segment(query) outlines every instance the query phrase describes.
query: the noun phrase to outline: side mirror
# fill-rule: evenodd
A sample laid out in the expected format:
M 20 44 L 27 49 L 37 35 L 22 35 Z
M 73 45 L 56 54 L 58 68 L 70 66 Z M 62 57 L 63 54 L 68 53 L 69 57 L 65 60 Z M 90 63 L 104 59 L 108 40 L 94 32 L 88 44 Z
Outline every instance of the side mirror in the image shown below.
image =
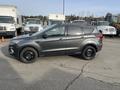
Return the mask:
M 45 34 L 44 34 L 41 36 L 45 39 L 49 37 Z

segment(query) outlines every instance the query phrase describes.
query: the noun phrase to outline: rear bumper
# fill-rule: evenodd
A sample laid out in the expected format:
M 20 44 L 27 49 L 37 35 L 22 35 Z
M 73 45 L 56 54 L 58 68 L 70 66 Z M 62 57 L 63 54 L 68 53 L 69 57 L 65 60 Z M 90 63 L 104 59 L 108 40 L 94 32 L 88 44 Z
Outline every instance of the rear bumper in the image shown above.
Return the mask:
M 14 36 L 15 35 L 15 31 L 0 31 L 0 36 Z

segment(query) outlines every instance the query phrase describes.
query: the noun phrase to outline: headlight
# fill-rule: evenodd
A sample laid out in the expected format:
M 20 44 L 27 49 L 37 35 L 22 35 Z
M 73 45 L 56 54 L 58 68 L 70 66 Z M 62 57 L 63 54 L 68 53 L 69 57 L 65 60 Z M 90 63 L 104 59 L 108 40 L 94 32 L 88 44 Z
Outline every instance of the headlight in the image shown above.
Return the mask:
M 10 28 L 11 31 L 15 31 L 15 28 Z
M 15 40 L 15 44 L 19 43 L 21 41 L 19 40 Z
M 106 28 L 105 30 L 108 31 L 110 29 Z
M 20 42 L 20 40 L 10 40 L 10 45 L 12 45 L 16 44 Z
M 25 32 L 26 31 L 30 31 L 29 27 L 24 27 Z

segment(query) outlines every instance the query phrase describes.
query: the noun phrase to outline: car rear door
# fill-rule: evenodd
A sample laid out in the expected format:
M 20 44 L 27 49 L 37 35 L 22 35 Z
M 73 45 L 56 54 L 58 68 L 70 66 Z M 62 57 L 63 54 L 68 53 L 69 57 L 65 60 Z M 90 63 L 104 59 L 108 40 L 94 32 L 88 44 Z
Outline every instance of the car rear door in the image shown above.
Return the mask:
M 82 27 L 81 27 L 77 25 L 68 25 L 67 34 L 66 44 L 66 48 L 68 48 L 68 50 L 66 52 L 67 54 L 72 53 L 78 52 L 79 54 L 80 50 L 81 42 L 84 40 L 83 35 L 83 31 Z

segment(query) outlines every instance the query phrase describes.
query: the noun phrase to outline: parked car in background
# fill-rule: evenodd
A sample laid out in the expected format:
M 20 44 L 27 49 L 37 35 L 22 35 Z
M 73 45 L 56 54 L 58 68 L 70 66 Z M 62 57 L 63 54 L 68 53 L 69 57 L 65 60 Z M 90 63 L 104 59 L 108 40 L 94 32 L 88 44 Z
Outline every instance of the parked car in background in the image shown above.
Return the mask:
M 84 59 L 89 60 L 93 59 L 96 55 L 96 53 L 100 51 L 102 48 L 102 38 L 103 38 L 101 33 L 94 27 L 90 27 L 85 25 L 86 26 L 81 25 L 81 26 L 77 24 L 58 24 L 56 25 L 52 25 L 45 29 L 31 35 L 28 34 L 26 35 L 16 37 L 11 40 L 9 46 L 9 53 L 14 56 L 18 58 L 21 61 L 25 63 L 30 63 L 35 61 L 37 57 L 45 55 L 53 55 L 68 54 L 66 55 L 78 54 L 78 55 L 83 57 Z
M 17 31 L 20 32 L 21 32 L 22 28 L 22 21 L 21 16 L 18 12 L 17 7 L 12 5 L 0 5 L 0 35 L 3 36 L 16 36 L 17 35 Z
M 43 28 L 39 19 L 35 18 L 30 18 L 26 20 L 25 25 L 23 29 L 23 33 L 25 34 L 38 32 L 39 31 L 43 29 Z
M 111 26 L 110 26 L 108 21 L 98 21 L 97 24 L 97 29 L 101 31 L 102 31 L 103 35 L 108 35 L 113 36 L 117 34 L 117 31 L 115 27 Z

